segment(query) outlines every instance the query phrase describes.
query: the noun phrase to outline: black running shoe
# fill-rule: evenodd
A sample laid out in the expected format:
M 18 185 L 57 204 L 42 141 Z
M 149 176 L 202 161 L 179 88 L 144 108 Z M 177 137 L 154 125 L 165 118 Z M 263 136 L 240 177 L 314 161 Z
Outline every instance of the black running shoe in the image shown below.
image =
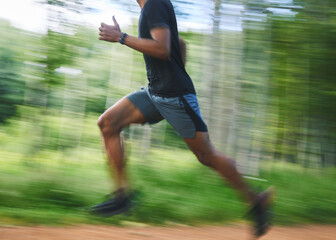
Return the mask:
M 101 203 L 96 205 L 91 208 L 90 213 L 104 217 L 108 217 L 119 214 L 124 213 L 130 210 L 132 206 L 132 199 L 134 194 L 133 192 L 129 193 L 125 193 L 122 191 L 116 191 L 110 195 L 109 199 Z
M 258 199 L 257 201 L 250 210 L 249 213 L 250 218 L 253 220 L 254 224 L 254 233 L 255 237 L 260 237 L 265 234 L 268 230 L 271 224 L 271 205 L 275 195 L 274 187 L 273 189 L 272 187 L 259 194 L 258 195 Z

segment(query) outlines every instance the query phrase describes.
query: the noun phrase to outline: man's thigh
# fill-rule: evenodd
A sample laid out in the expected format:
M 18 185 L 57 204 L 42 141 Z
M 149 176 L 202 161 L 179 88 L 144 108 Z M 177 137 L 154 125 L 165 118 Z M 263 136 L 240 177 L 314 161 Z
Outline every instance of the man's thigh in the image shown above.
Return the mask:
M 211 143 L 208 132 L 196 132 L 194 138 L 184 138 L 184 140 L 188 146 L 191 151 L 197 156 L 200 154 L 205 154 L 205 155 L 213 153 L 215 150 L 212 144 Z
M 100 117 L 98 121 L 98 125 L 101 126 L 107 127 L 112 127 L 117 129 L 121 129 L 133 123 L 137 123 L 141 124 L 146 122 L 145 118 L 141 111 L 126 97 L 124 97 L 117 102 L 103 113 Z
M 140 89 L 142 90 L 138 90 L 126 96 L 127 99 L 132 102 L 137 109 L 142 113 L 145 119 L 145 122 L 150 124 L 154 124 L 162 120 L 163 118 L 159 111 L 158 110 L 153 103 L 150 97 L 149 97 L 145 88 Z

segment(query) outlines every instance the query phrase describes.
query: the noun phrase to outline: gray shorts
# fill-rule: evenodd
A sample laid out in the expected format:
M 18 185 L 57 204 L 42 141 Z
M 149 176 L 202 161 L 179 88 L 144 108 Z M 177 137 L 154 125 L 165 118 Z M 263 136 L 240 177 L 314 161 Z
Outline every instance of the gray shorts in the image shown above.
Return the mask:
M 147 88 L 141 88 L 143 89 L 134 92 L 126 96 L 145 116 L 146 122 L 153 124 L 165 119 L 169 122 L 177 133 L 177 134 L 183 138 L 193 138 L 196 131 L 207 132 L 207 127 L 201 115 L 198 104 L 197 99 L 195 94 L 188 94 L 181 97 L 174 97 L 170 98 L 153 95 L 149 92 Z

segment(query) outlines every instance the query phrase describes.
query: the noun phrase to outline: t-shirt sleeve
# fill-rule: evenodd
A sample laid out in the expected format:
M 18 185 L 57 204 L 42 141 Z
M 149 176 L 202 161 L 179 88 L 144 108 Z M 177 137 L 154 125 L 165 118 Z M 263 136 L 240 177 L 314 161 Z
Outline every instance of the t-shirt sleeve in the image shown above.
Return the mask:
M 170 23 L 169 10 L 170 12 L 169 6 L 166 5 L 165 2 L 156 0 L 151 0 L 148 4 L 146 11 L 147 23 L 150 31 L 151 29 L 158 27 L 165 27 L 170 29 Z

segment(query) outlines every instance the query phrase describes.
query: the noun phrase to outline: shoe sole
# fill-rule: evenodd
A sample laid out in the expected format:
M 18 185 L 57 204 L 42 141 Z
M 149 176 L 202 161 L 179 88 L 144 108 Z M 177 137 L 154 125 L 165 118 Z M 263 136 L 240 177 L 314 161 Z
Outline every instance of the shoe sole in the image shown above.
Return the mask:
M 109 217 L 120 214 L 125 213 L 125 214 L 129 212 L 131 210 L 132 206 L 131 204 L 130 204 L 126 206 L 110 212 L 107 210 L 108 211 L 104 211 L 103 207 L 102 209 L 98 209 L 96 210 L 90 211 L 91 214 L 96 215 L 103 217 Z

